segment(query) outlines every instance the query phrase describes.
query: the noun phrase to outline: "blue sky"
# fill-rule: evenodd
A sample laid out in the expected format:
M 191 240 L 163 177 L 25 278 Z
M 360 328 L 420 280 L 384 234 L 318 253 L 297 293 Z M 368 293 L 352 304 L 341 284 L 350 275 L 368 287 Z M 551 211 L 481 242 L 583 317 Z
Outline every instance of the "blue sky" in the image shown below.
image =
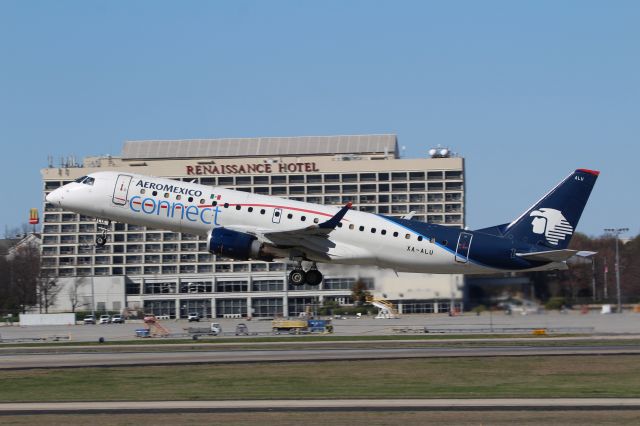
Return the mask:
M 15 227 L 27 221 L 29 207 L 41 207 L 41 168 L 46 166 L 47 156 L 119 154 L 124 140 L 149 139 L 396 133 L 407 157 L 420 157 L 437 144 L 448 146 L 467 159 L 467 223 L 472 229 L 510 221 L 575 168 L 599 169 L 602 173 L 577 230 L 596 236 L 606 227 L 629 227 L 633 236 L 640 231 L 640 200 L 634 175 L 640 154 L 640 1 L 542 1 L 336 1 L 314 2 L 288 1 L 182 1 L 6 1 L 0 1 L 0 171 L 4 183 L 0 225 Z

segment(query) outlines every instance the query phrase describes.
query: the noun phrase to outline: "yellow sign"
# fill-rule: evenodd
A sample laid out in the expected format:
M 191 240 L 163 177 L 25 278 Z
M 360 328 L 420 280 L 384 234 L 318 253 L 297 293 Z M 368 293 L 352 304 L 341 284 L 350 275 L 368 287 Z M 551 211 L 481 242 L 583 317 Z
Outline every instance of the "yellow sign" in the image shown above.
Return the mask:
M 30 212 L 29 224 L 35 225 L 39 223 L 39 218 L 38 209 L 36 208 L 32 208 L 31 207 Z

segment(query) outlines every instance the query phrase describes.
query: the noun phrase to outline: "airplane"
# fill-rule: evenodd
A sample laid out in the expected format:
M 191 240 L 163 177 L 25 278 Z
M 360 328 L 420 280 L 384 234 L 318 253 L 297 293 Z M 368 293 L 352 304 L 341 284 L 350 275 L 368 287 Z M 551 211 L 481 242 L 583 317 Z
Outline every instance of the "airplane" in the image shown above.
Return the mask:
M 55 190 L 45 197 L 48 203 L 66 210 L 97 218 L 103 224 L 96 238 L 96 246 L 104 246 L 108 239 L 108 224 L 113 221 L 206 236 L 209 251 L 217 256 L 240 260 L 272 261 L 277 258 L 292 261 L 295 265 L 288 278 L 292 285 L 319 285 L 324 277 L 316 263 L 374 266 L 401 272 L 451 274 L 480 274 L 510 271 L 527 271 L 567 269 L 566 261 L 575 255 L 588 256 L 590 252 L 581 252 L 567 248 L 599 173 L 593 170 L 577 169 L 512 222 L 472 231 L 424 222 L 352 210 L 351 202 L 341 207 L 326 206 L 187 182 L 115 171 L 100 171 L 84 176 Z M 312 263 L 305 271 L 302 262 Z

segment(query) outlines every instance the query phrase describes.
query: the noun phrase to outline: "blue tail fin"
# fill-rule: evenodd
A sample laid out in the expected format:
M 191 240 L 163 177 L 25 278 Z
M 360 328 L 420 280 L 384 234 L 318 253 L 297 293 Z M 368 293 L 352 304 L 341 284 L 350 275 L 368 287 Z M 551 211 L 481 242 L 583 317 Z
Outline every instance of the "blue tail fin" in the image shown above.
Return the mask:
M 555 250 L 564 249 L 568 246 L 599 173 L 598 171 L 583 169 L 578 169 L 560 183 L 529 209 L 507 226 L 504 232 L 505 236 L 512 235 L 515 239 L 541 245 Z

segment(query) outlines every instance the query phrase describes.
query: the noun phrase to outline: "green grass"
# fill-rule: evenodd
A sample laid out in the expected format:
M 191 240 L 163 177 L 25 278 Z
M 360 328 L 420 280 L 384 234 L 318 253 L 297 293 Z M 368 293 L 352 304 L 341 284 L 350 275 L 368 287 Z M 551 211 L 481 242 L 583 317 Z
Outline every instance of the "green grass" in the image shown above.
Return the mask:
M 529 426 L 547 425 L 580 426 L 597 424 L 621 426 L 628 425 L 637 425 L 640 413 L 636 410 L 608 411 L 575 410 L 551 411 L 538 410 L 532 411 L 382 411 L 372 410 L 334 412 L 328 411 L 290 412 L 270 412 L 266 410 L 261 412 L 247 412 L 185 413 L 139 414 L 135 413 L 85 414 L 51 414 L 0 416 L 0 424 L 25 425 L 43 424 L 72 426 L 133 425 L 137 426 L 165 424 L 194 425 L 220 424 L 225 425 L 296 426 L 310 424 L 320 424 L 324 426 L 362 425 L 373 426 L 401 425 L 406 426 L 443 425 L 476 426 L 480 425 Z
M 393 398 L 552 397 L 640 397 L 640 356 L 622 355 L 618 356 L 552 356 L 434 359 L 281 363 L 265 363 L 234 365 L 225 365 L 63 369 L 0 371 L 0 401 L 165 400 L 274 399 L 325 398 Z
M 101 344 L 95 341 L 72 342 L 12 343 L 0 344 L 0 348 L 27 347 L 54 347 L 77 346 L 99 346 L 148 345 L 185 344 L 189 345 L 227 343 L 235 343 L 239 344 L 250 343 L 279 342 L 324 342 L 367 341 L 389 341 L 394 340 L 417 341 L 475 339 L 479 340 L 491 338 L 495 339 L 528 338 L 532 340 L 543 340 L 549 337 L 590 337 L 583 334 L 559 334 L 543 336 L 538 336 L 530 334 L 463 334 L 459 335 L 443 334 L 429 334 L 403 335 L 386 335 L 348 336 L 326 335 L 280 336 L 222 338 L 214 337 L 204 337 L 195 341 L 190 338 L 179 339 L 145 338 L 126 340 L 108 340 Z

